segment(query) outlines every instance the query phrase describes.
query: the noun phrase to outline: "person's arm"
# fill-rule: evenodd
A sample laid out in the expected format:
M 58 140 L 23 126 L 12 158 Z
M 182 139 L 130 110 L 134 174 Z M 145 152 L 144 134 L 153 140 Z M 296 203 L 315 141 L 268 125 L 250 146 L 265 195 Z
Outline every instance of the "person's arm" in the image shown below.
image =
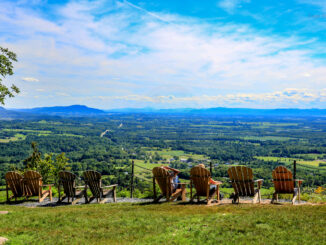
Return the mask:
M 221 184 L 221 182 L 220 181 L 216 181 L 211 178 L 210 177 L 209 184 L 216 185 Z
M 180 174 L 180 171 L 176 169 L 166 166 L 163 166 L 163 168 L 173 171 L 175 174 L 176 176 L 179 172 Z

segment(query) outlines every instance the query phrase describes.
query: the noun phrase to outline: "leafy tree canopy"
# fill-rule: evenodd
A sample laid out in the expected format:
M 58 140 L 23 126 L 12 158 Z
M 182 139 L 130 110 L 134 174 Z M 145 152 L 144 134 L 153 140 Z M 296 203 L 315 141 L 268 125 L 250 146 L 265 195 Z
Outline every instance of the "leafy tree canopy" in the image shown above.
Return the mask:
M 14 97 L 14 94 L 20 92 L 19 88 L 12 84 L 10 88 L 5 85 L 2 83 L 2 79 L 9 75 L 10 76 L 14 74 L 13 71 L 13 66 L 12 62 L 14 61 L 17 62 L 16 54 L 14 52 L 10 51 L 6 48 L 0 47 L 0 98 L 0 102 L 3 106 L 4 104 L 5 99 L 8 95 L 10 97 Z

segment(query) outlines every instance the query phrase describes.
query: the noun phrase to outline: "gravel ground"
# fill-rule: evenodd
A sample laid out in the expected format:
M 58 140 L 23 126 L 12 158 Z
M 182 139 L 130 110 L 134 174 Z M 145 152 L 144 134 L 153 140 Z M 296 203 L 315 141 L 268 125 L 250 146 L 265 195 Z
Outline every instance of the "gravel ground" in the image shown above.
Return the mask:
M 13 202 L 10 205 L 22 206 L 27 207 L 53 207 L 60 206 L 71 205 L 64 200 L 64 202 L 57 204 L 58 198 L 54 198 L 53 197 L 52 202 L 47 198 L 41 203 L 40 204 L 37 200 L 33 200 L 18 202 L 17 203 Z M 131 203 L 135 203 L 150 202 L 153 200 L 152 199 L 126 198 L 119 198 L 118 196 L 117 201 L 119 203 L 126 202 Z M 85 203 L 85 202 L 84 198 L 81 198 L 76 205 L 80 205 Z M 105 203 L 113 203 L 113 199 L 112 198 L 108 198 L 110 199 Z M 96 200 L 93 200 L 92 203 L 96 203 Z
M 34 207 L 54 207 L 59 206 L 72 205 L 64 201 L 63 203 L 57 204 L 57 202 L 58 198 L 53 198 L 52 203 L 48 198 L 41 203 L 40 204 L 37 200 L 33 200 L 18 202 L 17 203 L 13 202 L 10 205 L 29 207 L 33 208 Z M 118 197 L 117 200 L 118 203 L 145 203 L 145 202 L 149 203 L 153 201 L 153 199 L 127 198 Z M 250 198 L 242 198 L 244 199 L 240 199 L 240 204 L 248 203 L 252 203 L 252 199 Z M 230 204 L 232 203 L 231 199 L 225 198 L 221 201 L 221 204 Z M 270 204 L 271 200 L 269 199 L 262 199 L 262 204 Z M 278 203 L 291 203 L 291 201 L 290 200 L 286 200 L 280 199 Z M 80 205 L 85 203 L 84 197 L 83 199 L 82 197 L 76 205 Z M 113 199 L 109 197 L 109 200 L 105 203 L 113 203 Z M 302 200 L 300 204 L 307 204 L 307 202 Z M 201 203 L 201 204 L 205 204 L 204 199 Z M 299 204 L 297 200 L 296 202 L 297 206 Z M 92 203 L 96 203 L 95 199 Z M 195 199 L 194 203 L 198 202 Z M 165 201 L 163 198 L 161 201 Z

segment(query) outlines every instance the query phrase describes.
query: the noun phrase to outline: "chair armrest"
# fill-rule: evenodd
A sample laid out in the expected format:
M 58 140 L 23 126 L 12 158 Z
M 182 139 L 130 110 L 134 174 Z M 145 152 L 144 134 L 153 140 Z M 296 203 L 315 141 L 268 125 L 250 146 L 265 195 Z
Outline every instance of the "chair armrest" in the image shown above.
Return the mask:
M 259 179 L 254 181 L 256 183 L 258 183 L 258 189 L 260 189 L 262 185 L 263 181 L 263 179 Z
M 177 183 L 182 187 L 178 189 L 185 189 L 187 185 L 187 183 Z
M 47 186 L 48 187 L 52 187 L 54 185 L 52 184 L 44 184 L 41 186 L 46 187 Z
M 115 185 L 104 186 L 101 188 L 109 188 L 118 186 L 118 184 L 113 184 Z
M 298 182 L 299 186 L 300 188 L 300 186 L 304 180 L 298 179 L 294 179 L 294 181 Z

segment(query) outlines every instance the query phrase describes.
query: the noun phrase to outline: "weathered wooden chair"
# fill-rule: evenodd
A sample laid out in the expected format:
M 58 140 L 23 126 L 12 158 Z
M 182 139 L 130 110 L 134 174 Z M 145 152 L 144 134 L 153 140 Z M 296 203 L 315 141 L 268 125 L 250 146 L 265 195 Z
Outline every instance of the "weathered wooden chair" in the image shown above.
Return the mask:
M 39 201 L 40 202 L 44 201 L 45 198 L 49 196 L 50 201 L 52 201 L 52 184 L 43 185 L 42 176 L 38 172 L 30 170 L 24 173 L 24 175 L 23 180 L 25 185 L 26 197 L 30 197 L 37 196 Z M 48 187 L 49 189 L 48 190 L 44 190 L 43 187 Z
M 95 199 L 97 199 L 97 202 L 101 203 L 105 203 L 108 199 L 108 197 L 112 192 L 113 200 L 115 203 L 116 201 L 116 190 L 117 184 L 112 185 L 108 186 L 102 186 L 102 177 L 100 173 L 95 171 L 85 171 L 83 174 L 84 179 L 85 183 L 85 189 L 86 193 L 85 198 L 85 203 L 89 203 L 93 201 Z M 92 196 L 88 200 L 87 193 L 87 186 L 88 186 L 92 194 Z
M 76 204 L 81 198 L 86 196 L 85 186 L 76 186 L 76 180 L 77 176 L 74 174 L 70 172 L 66 171 L 63 171 L 59 172 L 59 183 L 58 187 L 59 197 L 58 203 L 62 202 L 66 197 L 69 204 L 71 198 L 72 204 L 72 205 Z M 63 187 L 64 194 L 61 198 L 61 186 Z
M 16 202 L 18 197 L 23 197 L 25 193 L 24 188 L 23 176 L 17 172 L 11 171 L 5 174 L 6 187 L 6 191 L 7 201 L 9 203 L 11 199 L 15 198 L 15 200 Z M 12 194 L 9 198 L 9 189 L 12 193 Z
M 272 174 L 275 191 L 273 194 L 273 197 L 271 203 L 275 203 L 275 200 L 278 201 L 278 194 L 293 194 L 292 203 L 293 204 L 294 204 L 297 197 L 298 197 L 298 202 L 300 202 L 300 187 L 303 181 L 304 180 L 293 179 L 293 177 L 292 172 L 285 167 L 283 166 L 278 166 L 273 170 Z M 297 182 L 297 188 L 295 188 L 295 182 Z
M 179 184 L 181 188 L 177 188 L 177 189 L 173 188 L 173 185 L 171 176 L 168 170 L 163 168 L 164 167 L 156 167 L 152 169 L 153 177 L 153 184 L 154 198 L 154 202 L 159 202 L 160 199 L 164 197 L 166 198 L 166 201 L 173 201 L 179 197 L 181 196 L 182 201 L 186 201 L 186 184 L 182 183 L 178 183 L 178 186 Z M 156 183 L 157 183 L 161 191 L 161 196 L 160 194 L 157 198 L 156 189 Z
M 211 191 L 210 187 L 210 183 L 211 175 L 210 171 L 204 168 L 199 166 L 196 166 L 191 169 L 190 174 L 190 185 L 191 197 L 190 202 L 194 202 L 193 201 L 197 196 L 197 201 L 200 202 L 200 197 L 202 196 L 206 197 L 207 205 L 211 205 L 214 202 L 219 205 L 220 201 L 220 196 L 219 185 L 223 183 L 222 182 L 217 181 L 216 188 Z M 195 188 L 196 192 L 193 196 L 193 187 Z M 216 194 L 216 200 L 213 199 Z
M 253 197 L 253 203 L 257 203 L 257 198 L 259 199 L 259 203 L 261 203 L 261 196 L 260 189 L 262 185 L 263 180 L 259 179 L 254 181 L 253 176 L 253 172 L 251 168 L 243 166 L 233 166 L 228 169 L 228 172 L 230 180 L 234 189 L 232 204 L 240 201 L 240 197 Z M 255 190 L 255 182 L 258 186 Z

